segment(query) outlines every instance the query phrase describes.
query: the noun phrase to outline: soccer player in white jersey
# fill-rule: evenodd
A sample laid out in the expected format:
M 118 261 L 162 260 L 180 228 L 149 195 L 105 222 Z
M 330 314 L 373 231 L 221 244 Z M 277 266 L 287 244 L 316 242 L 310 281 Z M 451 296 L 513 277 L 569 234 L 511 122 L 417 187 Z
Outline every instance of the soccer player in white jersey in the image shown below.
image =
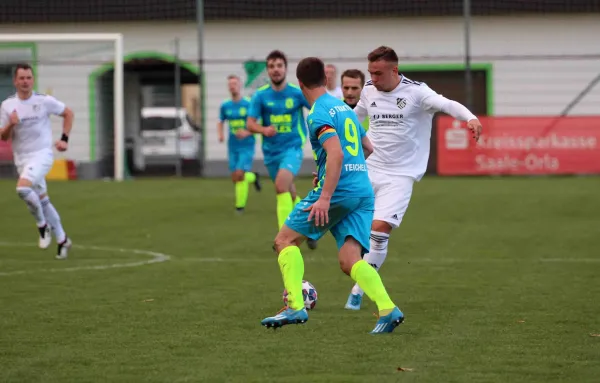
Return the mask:
M 51 229 L 54 233 L 58 246 L 56 259 L 66 259 L 70 248 L 72 244 L 62 226 L 60 216 L 50 201 L 47 192 L 45 177 L 50 170 L 53 164 L 52 135 L 50 115 L 57 115 L 63 117 L 63 133 L 60 140 L 56 142 L 55 146 L 58 151 L 66 151 L 68 147 L 68 138 L 72 127 L 73 117 L 73 112 L 61 102 L 54 97 L 33 92 L 34 76 L 32 68 L 29 64 L 18 64 L 14 73 L 14 85 L 17 90 L 16 94 L 3 101 L 0 107 L 0 138 L 5 141 L 12 140 L 12 146 L 15 164 L 19 174 L 16 189 L 18 195 L 26 204 L 36 221 L 39 232 L 39 248 L 46 249 L 51 245 Z
M 444 112 L 459 120 L 467 121 L 468 127 L 473 133 L 474 140 L 478 140 L 482 127 L 479 121 L 466 107 L 455 101 L 446 98 L 429 88 L 426 84 L 409 79 L 398 73 L 398 57 L 394 50 L 388 47 L 382 46 L 368 54 L 368 68 L 371 78 L 364 86 L 358 103 L 354 110 L 361 121 L 368 116 L 370 125 L 367 134 L 374 147 L 374 152 L 367 160 L 369 175 L 375 194 L 375 210 L 370 239 L 370 252 L 363 258 L 378 271 L 387 256 L 388 242 L 391 231 L 399 226 L 406 211 L 411 197 L 414 182 L 420 180 L 426 171 L 430 150 L 430 141 L 433 115 L 437 112 Z M 354 285 L 348 298 L 345 309 L 360 310 L 363 292 L 358 285 Z
M 325 66 L 326 82 L 326 91 L 331 95 L 341 100 L 343 96 L 342 89 L 337 84 L 337 68 L 332 64 L 328 64 Z

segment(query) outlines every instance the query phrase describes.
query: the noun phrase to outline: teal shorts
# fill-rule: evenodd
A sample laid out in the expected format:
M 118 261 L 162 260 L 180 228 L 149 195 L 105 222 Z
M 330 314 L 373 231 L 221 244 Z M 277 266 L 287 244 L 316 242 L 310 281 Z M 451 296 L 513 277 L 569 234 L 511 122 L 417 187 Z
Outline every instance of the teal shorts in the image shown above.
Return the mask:
M 307 207 L 315 203 L 321 194 L 311 191 L 301 202 L 297 204 L 285 223 L 289 228 L 313 240 L 318 240 L 325 235 L 326 232 L 330 231 L 336 241 L 339 250 L 344 244 L 347 237 L 352 237 L 361 244 L 363 255 L 370 251 L 370 235 L 374 212 L 374 197 L 353 197 L 333 196 L 330 204 L 329 217 L 329 223 L 319 227 L 315 226 L 314 219 L 308 222 L 309 211 L 302 211 Z
M 230 172 L 241 170 L 247 172 L 251 171 L 252 167 L 254 154 L 255 150 L 253 146 L 249 148 L 230 148 L 228 154 L 229 164 L 229 168 Z
M 303 158 L 303 149 L 300 147 L 295 147 L 273 156 L 265 154 L 264 159 L 265 167 L 267 168 L 269 175 L 272 180 L 275 180 L 278 172 L 283 169 L 290 171 L 295 176 L 297 175 L 301 167 Z

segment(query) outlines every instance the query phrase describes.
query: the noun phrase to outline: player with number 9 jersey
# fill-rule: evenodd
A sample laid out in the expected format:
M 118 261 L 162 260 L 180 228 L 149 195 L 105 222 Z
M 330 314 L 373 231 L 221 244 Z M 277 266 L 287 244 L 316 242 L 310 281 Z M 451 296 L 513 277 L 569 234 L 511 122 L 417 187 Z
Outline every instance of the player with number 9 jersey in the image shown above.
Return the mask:
M 307 117 L 310 139 L 316 163 L 318 184 L 296 208 L 285 223 L 290 228 L 314 240 L 319 240 L 327 231 L 331 231 L 340 249 L 348 236 L 355 238 L 361 245 L 364 253 L 369 252 L 369 234 L 374 211 L 374 193 L 369 179 L 367 166 L 362 143 L 362 139 L 366 134 L 352 108 L 337 98 L 326 93 L 316 99 Z M 327 154 L 323 147 L 324 142 L 335 136 L 339 138 L 343 154 L 343 158 L 339 180 L 331 198 L 331 203 L 329 224 L 322 226 L 315 226 L 313 221 L 308 221 L 309 212 L 302 210 L 307 206 L 313 204 L 319 199 L 323 185 L 327 176 L 326 171 Z
M 352 108 L 326 92 L 325 64 L 318 57 L 307 57 L 299 62 L 296 71 L 302 92 L 312 106 L 308 116 L 309 135 L 318 169 L 318 178 L 315 182 L 315 189 L 295 207 L 276 237 L 273 248 L 278 254 L 278 261 L 288 296 L 288 306 L 275 315 L 262 320 L 261 324 L 268 328 L 277 328 L 285 325 L 307 323 L 308 317 L 302 297 L 302 282 L 304 274 L 304 262 L 298 245 L 306 238 L 317 240 L 330 231 L 339 249 L 338 258 L 341 269 L 365 290 L 366 294 L 376 303 L 380 316 L 372 333 L 376 334 L 392 332 L 404 319 L 403 314 L 389 296 L 377 271 L 362 259 L 361 255 L 369 251 L 370 228 L 374 212 L 374 194 L 368 174 L 366 160 L 373 148 Z
M 317 175 L 319 182 L 314 191 L 318 193 L 324 181 L 325 175 L 326 153 L 322 145 L 328 138 L 337 135 L 340 140 L 344 155 L 340 178 L 334 196 L 338 195 L 344 197 L 374 197 L 374 193 L 369 179 L 366 161 L 362 148 L 361 140 L 366 134 L 365 130 L 351 107 L 335 97 L 330 95 L 322 95 L 314 104 L 308 116 L 309 133 L 317 168 Z

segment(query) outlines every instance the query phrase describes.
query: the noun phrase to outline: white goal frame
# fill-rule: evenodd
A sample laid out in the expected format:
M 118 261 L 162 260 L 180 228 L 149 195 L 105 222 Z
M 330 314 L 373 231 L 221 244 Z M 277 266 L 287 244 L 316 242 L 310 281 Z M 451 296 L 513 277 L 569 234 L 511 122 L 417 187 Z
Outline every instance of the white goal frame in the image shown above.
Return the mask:
M 69 33 L 59 33 L 35 34 L 37 33 L 10 34 L 0 33 L 0 43 L 23 42 L 37 43 L 44 42 L 113 42 L 114 48 L 114 82 L 113 86 L 114 98 L 114 177 L 115 181 L 124 181 L 125 151 L 124 107 L 124 73 L 123 50 L 123 35 L 119 33 L 83 33 L 79 34 Z

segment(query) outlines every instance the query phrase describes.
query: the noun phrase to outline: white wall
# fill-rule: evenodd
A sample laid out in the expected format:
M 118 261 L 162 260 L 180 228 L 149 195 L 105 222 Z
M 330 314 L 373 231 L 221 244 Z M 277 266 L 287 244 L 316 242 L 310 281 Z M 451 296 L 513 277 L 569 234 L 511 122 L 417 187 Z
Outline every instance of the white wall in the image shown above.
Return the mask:
M 461 63 L 463 51 L 463 24 L 461 18 L 411 18 L 406 19 L 311 21 L 206 22 L 204 52 L 206 58 L 207 146 L 209 159 L 225 159 L 227 147 L 218 144 L 214 128 L 219 104 L 227 96 L 225 76 L 233 72 L 244 76 L 243 62 L 252 58 L 262 60 L 270 50 L 277 48 L 285 51 L 291 59 L 289 77 L 294 82 L 295 60 L 308 55 L 319 56 L 337 65 L 339 69 L 356 68 L 366 70 L 366 54 L 376 46 L 385 44 L 395 48 L 405 63 Z M 558 114 L 600 71 L 600 15 L 579 16 L 501 17 L 473 18 L 472 46 L 473 62 L 493 63 L 494 110 L 497 115 L 531 115 Z M 0 26 L 0 32 L 8 33 L 57 32 L 83 33 L 88 32 L 120 32 L 125 35 L 125 52 L 151 50 L 169 53 L 174 51 L 174 38 L 180 38 L 180 51 L 184 59 L 193 61 L 197 54 L 195 23 L 153 23 L 43 26 Z M 52 87 L 54 94 L 74 106 L 77 112 L 76 129 L 81 133 L 75 140 L 77 159 L 89 159 L 86 138 L 88 131 L 87 73 L 98 65 L 44 65 L 45 57 L 61 58 L 72 49 L 63 44 L 43 49 L 40 43 L 40 91 Z M 570 114 L 600 114 L 600 86 L 597 86 Z M 86 56 L 97 59 L 106 54 L 105 47 L 97 46 L 98 52 L 88 52 Z M 575 56 L 596 54 L 594 59 L 559 57 L 538 60 L 542 56 Z M 521 56 L 512 60 L 508 56 Z

